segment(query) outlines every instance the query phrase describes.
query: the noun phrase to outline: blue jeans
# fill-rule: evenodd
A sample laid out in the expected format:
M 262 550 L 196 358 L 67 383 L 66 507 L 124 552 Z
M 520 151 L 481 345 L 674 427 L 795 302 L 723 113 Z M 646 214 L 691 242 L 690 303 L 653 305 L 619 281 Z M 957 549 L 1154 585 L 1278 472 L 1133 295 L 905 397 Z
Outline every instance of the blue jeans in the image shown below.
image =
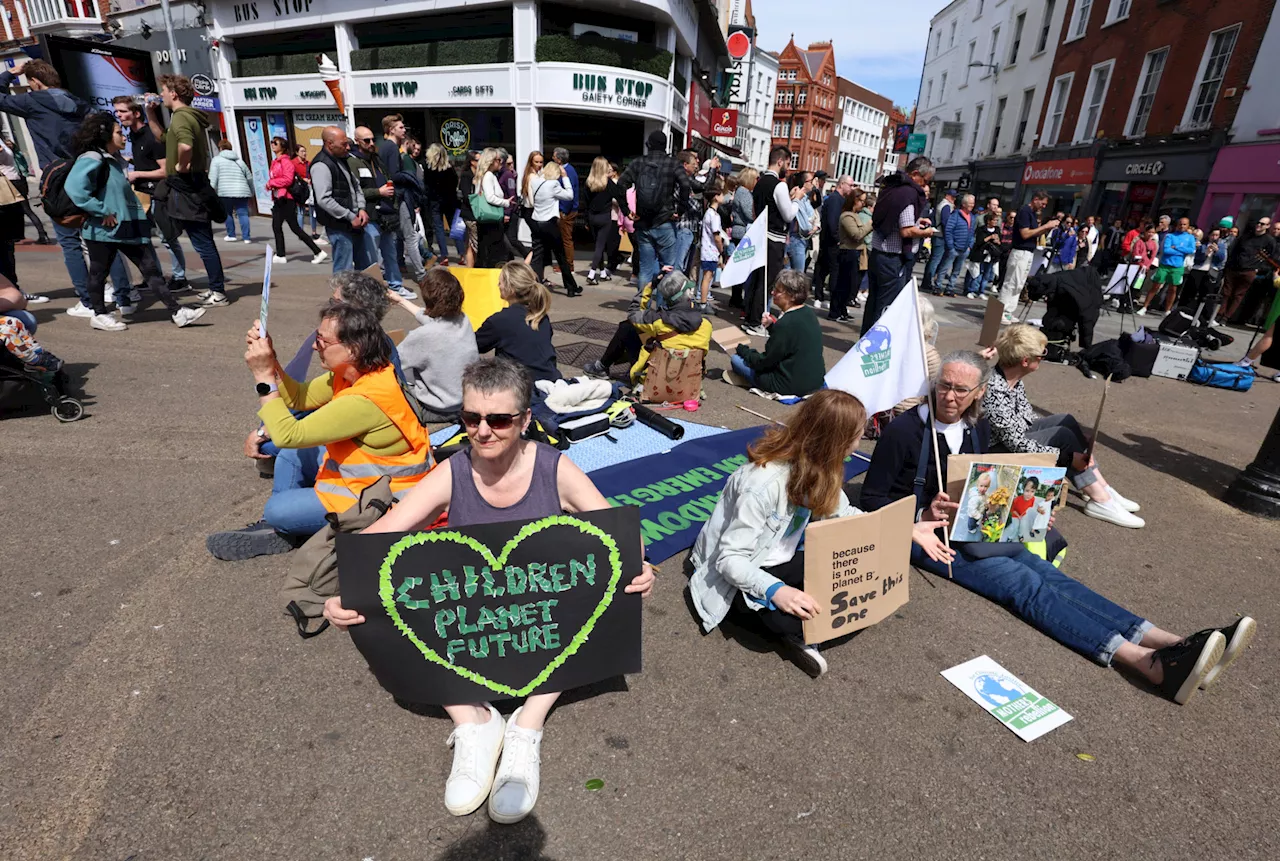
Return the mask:
M 9 310 L 0 313 L 0 317 L 5 316 L 14 318 L 22 322 L 28 334 L 34 337 L 37 329 L 37 321 L 33 314 L 25 310 Z
M 245 240 L 250 239 L 250 224 L 248 202 L 248 198 L 233 198 L 221 197 L 220 199 L 227 213 L 225 225 L 228 238 L 235 239 L 235 223 L 238 216 L 241 230 L 241 238 Z
M 385 281 L 388 287 L 393 288 L 403 285 L 398 263 L 397 232 L 391 230 L 383 231 L 371 221 L 365 228 L 365 232 L 381 266 Z
M 979 270 L 979 274 L 975 284 L 971 267 L 966 271 L 965 286 L 965 292 L 981 294 L 985 292 L 994 279 L 994 262 L 976 264 Z
M 424 226 L 424 243 L 428 253 L 434 253 L 444 257 L 448 257 L 448 233 L 444 226 L 439 201 L 435 200 L 427 200 L 421 210 Z M 433 252 L 433 240 L 437 248 Z
M 675 229 L 675 248 L 673 254 L 673 265 L 682 271 L 687 271 L 689 253 L 694 241 L 694 234 L 692 230 L 677 225 Z
M 208 279 L 209 289 L 218 294 L 225 294 L 225 279 L 221 260 L 214 242 L 211 223 L 207 221 L 188 221 L 175 219 L 174 224 L 179 233 L 185 230 L 204 265 Z
M 795 271 L 803 273 L 805 271 L 806 259 L 806 249 L 804 240 L 795 235 L 789 235 L 786 247 L 787 267 Z
M 326 525 L 325 515 L 327 511 L 314 490 L 316 476 L 325 453 L 323 446 L 313 448 L 280 450 L 276 458 L 272 494 L 264 508 L 263 518 L 277 530 L 290 535 L 311 536 Z
M 314 204 L 310 203 L 296 207 L 296 216 L 298 227 L 304 227 L 306 211 L 310 211 L 311 227 L 311 233 L 317 232 L 317 222 Z
M 373 263 L 369 253 L 370 241 L 364 232 L 326 227 L 326 235 L 331 246 L 332 264 L 332 272 L 336 274 L 341 271 L 363 270 Z
M 930 257 L 926 264 L 923 279 L 922 289 L 929 290 L 946 253 L 945 241 L 941 234 L 933 238 L 931 245 L 931 252 Z
M 755 387 L 758 383 L 756 372 L 748 366 L 740 356 L 735 353 L 730 355 L 731 370 L 748 380 L 750 386 Z
M 639 289 L 641 290 L 655 279 L 663 265 L 676 266 L 677 241 L 675 224 L 669 222 L 648 228 L 637 228 L 633 237 L 639 262 Z
M 65 264 L 74 289 L 81 303 L 87 307 L 92 307 L 92 302 L 87 290 L 88 270 L 78 229 L 66 227 L 54 221 L 53 226 L 57 242 L 62 249 Z M 110 273 L 117 305 L 128 304 L 128 297 L 131 287 L 129 275 L 125 268 L 123 255 L 117 255 L 110 269 Z
M 952 564 L 953 578 L 957 583 L 1002 606 L 1055 641 L 1104 666 L 1109 666 L 1117 649 L 1126 641 L 1138 643 L 1153 625 L 1064 574 L 1050 563 L 1022 548 L 1015 556 L 968 560 L 959 554 Z M 918 547 L 912 545 L 912 564 L 945 577 L 946 568 L 928 559 Z
M 941 291 L 954 292 L 956 279 L 963 270 L 967 257 L 968 249 L 948 248 L 937 271 L 933 287 L 935 292 Z

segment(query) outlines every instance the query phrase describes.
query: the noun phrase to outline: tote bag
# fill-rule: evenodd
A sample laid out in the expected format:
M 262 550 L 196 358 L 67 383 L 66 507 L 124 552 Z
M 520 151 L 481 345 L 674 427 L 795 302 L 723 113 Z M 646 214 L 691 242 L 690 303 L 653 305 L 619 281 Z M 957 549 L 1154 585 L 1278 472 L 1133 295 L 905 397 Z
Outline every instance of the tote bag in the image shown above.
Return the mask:
M 477 222 L 502 222 L 505 215 L 504 207 L 489 203 L 482 193 L 473 193 L 469 197 L 473 213 Z

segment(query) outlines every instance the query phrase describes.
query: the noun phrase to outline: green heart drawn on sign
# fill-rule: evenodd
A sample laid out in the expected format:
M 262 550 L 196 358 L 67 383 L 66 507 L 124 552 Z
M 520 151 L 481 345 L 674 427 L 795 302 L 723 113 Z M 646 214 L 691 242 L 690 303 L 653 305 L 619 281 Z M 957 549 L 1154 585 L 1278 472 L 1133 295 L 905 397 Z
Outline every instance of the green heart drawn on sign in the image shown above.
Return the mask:
M 379 595 L 384 608 L 397 629 L 408 638 L 427 659 L 473 683 L 512 697 L 524 697 L 544 683 L 556 669 L 576 653 L 587 640 L 597 621 L 610 605 L 621 577 L 621 557 L 616 541 L 608 534 L 592 523 L 567 515 L 555 515 L 526 524 L 506 543 L 496 558 L 488 547 L 471 537 L 455 532 L 437 530 L 406 535 L 391 546 L 379 570 Z M 511 552 L 525 539 L 538 532 L 552 527 L 568 527 L 596 537 L 608 551 L 610 577 L 600 600 L 587 620 L 573 637 L 530 682 L 517 689 L 491 680 L 472 670 L 456 665 L 425 644 L 402 618 L 396 605 L 392 574 L 396 562 L 405 551 L 416 546 L 439 542 L 449 542 L 467 547 L 481 556 L 494 570 L 503 568 Z

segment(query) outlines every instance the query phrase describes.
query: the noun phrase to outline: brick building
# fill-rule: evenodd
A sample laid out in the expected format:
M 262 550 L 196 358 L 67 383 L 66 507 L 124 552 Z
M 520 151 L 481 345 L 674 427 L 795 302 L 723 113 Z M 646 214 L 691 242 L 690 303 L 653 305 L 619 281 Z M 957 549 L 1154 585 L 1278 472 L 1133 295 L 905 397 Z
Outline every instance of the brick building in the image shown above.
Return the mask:
M 900 124 L 915 123 L 916 111 L 913 106 L 909 116 L 901 108 L 894 106 L 890 113 L 889 120 L 883 135 L 883 141 L 880 153 L 882 165 L 881 175 L 886 175 L 905 168 L 908 162 L 909 157 L 905 152 L 897 154 L 894 150 L 896 129 Z
M 1098 213 L 1108 222 L 1117 218 L 1128 222 L 1153 213 L 1194 216 L 1199 212 L 1216 154 L 1226 140 L 1273 10 L 1274 0 L 1241 0 L 1231 3 L 1208 0 L 1072 0 L 1056 52 L 1040 119 L 1038 146 L 1023 172 L 1023 199 L 1031 189 L 1043 187 L 1055 197 L 1055 207 L 1069 211 Z
M 793 37 L 778 55 L 778 76 L 773 119 L 773 146 L 786 145 L 793 151 L 791 167 L 810 171 L 831 170 L 831 152 L 835 143 L 836 81 L 836 67 L 832 45 L 828 42 L 811 43 L 805 50 L 797 48 Z

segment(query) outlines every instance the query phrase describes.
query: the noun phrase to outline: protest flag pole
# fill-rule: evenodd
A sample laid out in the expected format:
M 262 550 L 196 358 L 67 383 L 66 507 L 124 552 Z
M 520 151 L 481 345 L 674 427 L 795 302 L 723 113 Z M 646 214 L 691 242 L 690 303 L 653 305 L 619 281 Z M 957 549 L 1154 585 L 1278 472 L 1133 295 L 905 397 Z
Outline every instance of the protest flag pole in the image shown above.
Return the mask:
M 946 491 L 942 476 L 940 454 L 937 441 L 937 435 L 933 427 L 936 410 L 936 392 L 931 384 L 926 404 L 929 414 L 926 423 L 925 432 L 931 437 L 935 466 L 935 471 L 939 492 Z M 917 329 L 920 348 L 920 355 L 926 378 L 928 378 L 928 368 L 926 344 L 923 328 L 918 309 L 919 296 L 914 275 L 911 279 L 912 293 L 916 309 L 913 315 Z M 944 526 L 943 533 L 944 545 L 950 550 L 949 530 Z M 947 562 L 948 579 L 953 579 L 951 563 Z

